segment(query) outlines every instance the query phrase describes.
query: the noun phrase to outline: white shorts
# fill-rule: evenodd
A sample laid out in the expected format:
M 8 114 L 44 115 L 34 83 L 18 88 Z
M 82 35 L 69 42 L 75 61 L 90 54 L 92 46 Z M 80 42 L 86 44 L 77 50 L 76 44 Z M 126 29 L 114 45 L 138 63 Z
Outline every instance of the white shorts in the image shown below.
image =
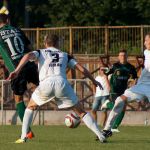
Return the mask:
M 123 95 L 129 98 L 128 99 L 129 102 L 134 100 L 139 101 L 143 100 L 146 96 L 149 100 L 150 102 L 150 85 L 146 84 L 148 85 L 144 84 L 140 83 L 141 84 L 137 84 L 130 88 L 125 91 Z
M 44 80 L 45 81 L 40 82 L 39 86 L 36 88 L 32 95 L 32 99 L 36 104 L 40 106 L 50 101 L 55 98 L 55 100 L 59 108 L 66 108 L 71 107 L 78 103 L 78 101 L 77 97 L 72 88 L 69 82 L 65 79 L 58 77 L 50 77 Z

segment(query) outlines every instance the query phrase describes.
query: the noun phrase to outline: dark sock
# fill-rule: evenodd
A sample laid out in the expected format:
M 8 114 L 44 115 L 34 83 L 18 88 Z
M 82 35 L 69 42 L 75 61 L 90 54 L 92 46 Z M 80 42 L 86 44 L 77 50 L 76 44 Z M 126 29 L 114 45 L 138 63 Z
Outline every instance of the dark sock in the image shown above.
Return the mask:
M 114 103 L 110 101 L 111 102 L 107 103 L 107 109 L 112 110 L 112 109 L 114 105 Z
M 114 122 L 113 127 L 112 125 L 112 129 L 117 129 L 121 123 L 125 114 L 125 111 L 121 112 Z
M 17 112 L 22 123 L 23 119 L 23 118 L 26 107 L 23 101 L 22 101 L 18 103 L 17 102 L 16 108 L 17 106 Z

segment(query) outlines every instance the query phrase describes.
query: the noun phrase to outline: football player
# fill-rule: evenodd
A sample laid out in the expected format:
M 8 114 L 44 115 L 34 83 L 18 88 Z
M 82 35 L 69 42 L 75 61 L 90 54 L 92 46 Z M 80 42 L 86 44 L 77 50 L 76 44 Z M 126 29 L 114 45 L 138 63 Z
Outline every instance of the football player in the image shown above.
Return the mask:
M 142 71 L 140 78 L 138 80 L 137 84 L 126 90 L 125 91 L 121 96 L 117 97 L 116 101 L 115 99 L 115 104 L 112 110 L 109 115 L 106 125 L 103 131 L 104 131 L 103 135 L 106 137 L 108 137 L 112 135 L 111 131 L 110 131 L 112 127 L 113 123 L 116 118 L 122 111 L 126 102 L 131 102 L 132 100 L 136 100 L 138 102 L 144 99 L 144 97 L 147 97 L 150 102 L 150 33 L 149 33 L 145 36 L 145 40 L 144 44 L 146 48 L 144 52 L 145 59 L 144 64 L 144 69 Z
M 83 121 L 89 129 L 90 128 L 98 137 L 100 142 L 106 142 L 105 138 L 102 134 L 102 133 L 99 129 L 95 120 L 91 117 L 90 113 L 86 113 L 80 105 L 80 104 L 77 97 L 67 79 L 66 74 L 66 68 L 69 67 L 73 69 L 77 69 L 78 70 L 91 80 L 95 86 L 99 86 L 101 90 L 102 88 L 101 84 L 94 79 L 87 69 L 82 66 L 72 57 L 58 48 L 59 38 L 55 35 L 47 35 L 46 37 L 45 35 L 44 43 L 46 48 L 44 49 L 34 51 L 27 54 L 22 58 L 18 66 L 15 70 L 15 71 L 10 74 L 9 79 L 13 79 L 18 76 L 18 75 L 24 66 L 30 61 L 38 61 L 39 73 L 40 84 L 39 85 L 35 90 L 32 95 L 32 97 L 26 109 L 25 114 L 23 120 L 22 131 L 21 138 L 16 141 L 16 143 L 24 143 L 26 140 L 26 135 L 33 118 L 33 110 L 38 106 L 40 106 L 50 101 L 51 101 L 54 97 L 59 108 L 69 108 L 73 110 L 76 114 L 81 117 Z
M 19 29 L 9 25 L 9 16 L 5 14 L 0 14 L 0 53 L 4 61 L 5 65 L 9 72 L 10 72 L 14 71 L 19 62 L 23 56 L 27 53 L 31 51 L 31 47 L 30 42 L 26 36 L 25 36 L 24 32 Z M 16 104 L 17 111 L 21 121 L 23 121 L 23 118 L 26 106 L 25 105 L 23 99 L 23 95 L 24 93 L 27 89 L 27 83 L 33 83 L 34 87 L 36 87 L 39 83 L 37 67 L 34 62 L 28 62 L 22 69 L 18 75 L 16 79 L 11 80 L 11 87 L 14 93 L 14 97 Z M 27 136 L 28 138 L 32 138 L 33 137 L 33 133 L 29 130 Z

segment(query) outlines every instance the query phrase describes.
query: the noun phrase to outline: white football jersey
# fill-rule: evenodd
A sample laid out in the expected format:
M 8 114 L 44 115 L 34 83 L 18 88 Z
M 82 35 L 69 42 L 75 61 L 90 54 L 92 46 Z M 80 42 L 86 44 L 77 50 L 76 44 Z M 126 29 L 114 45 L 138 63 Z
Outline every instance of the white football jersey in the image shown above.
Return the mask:
M 59 76 L 63 78 L 66 78 L 66 69 L 67 67 L 74 68 L 74 67 L 77 63 L 75 59 L 66 53 L 61 51 L 62 50 L 57 49 L 53 47 L 50 47 L 46 49 L 42 49 L 34 51 L 33 52 L 35 55 L 38 61 L 39 77 L 40 81 L 41 81 L 48 77 L 53 76 L 51 77 L 58 76 Z
M 146 70 L 150 72 L 150 50 L 145 50 L 144 53 L 145 58 L 144 65 Z
M 144 53 L 145 58 L 144 65 L 144 69 L 143 69 L 140 77 L 138 81 L 138 83 L 150 84 L 150 50 L 145 50 Z

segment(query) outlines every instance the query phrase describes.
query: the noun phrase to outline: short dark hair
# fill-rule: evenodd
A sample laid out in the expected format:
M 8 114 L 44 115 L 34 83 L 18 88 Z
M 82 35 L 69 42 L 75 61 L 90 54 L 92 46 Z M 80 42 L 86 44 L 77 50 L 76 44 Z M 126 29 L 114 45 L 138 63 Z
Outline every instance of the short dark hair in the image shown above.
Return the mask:
M 120 49 L 119 53 L 123 53 L 127 54 L 127 50 L 125 49 Z
M 45 43 L 49 46 L 57 46 L 59 39 L 57 35 L 53 34 L 47 34 L 49 35 L 45 35 L 44 40 Z
M 0 14 L 0 23 L 7 23 L 7 21 L 9 18 L 9 16 L 5 14 Z

